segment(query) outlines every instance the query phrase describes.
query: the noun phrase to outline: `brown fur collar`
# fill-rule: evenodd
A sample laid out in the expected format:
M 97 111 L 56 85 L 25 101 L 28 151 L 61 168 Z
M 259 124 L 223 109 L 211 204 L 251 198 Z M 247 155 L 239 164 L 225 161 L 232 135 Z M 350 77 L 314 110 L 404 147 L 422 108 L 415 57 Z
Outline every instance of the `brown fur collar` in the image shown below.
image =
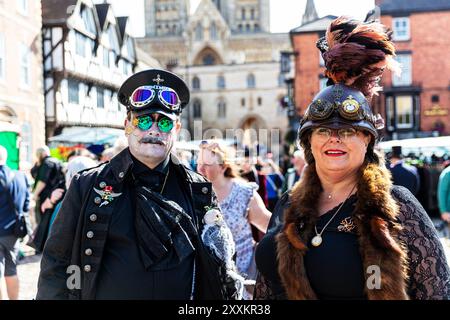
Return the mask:
M 383 166 L 371 164 L 363 166 L 360 173 L 360 177 L 357 187 L 358 196 L 353 218 L 355 222 L 366 281 L 373 273 L 367 271 L 369 266 L 375 265 L 380 267 L 381 275 L 381 289 L 364 289 L 368 299 L 379 300 L 392 299 L 397 300 L 408 299 L 406 286 L 408 281 L 407 258 L 406 247 L 396 238 L 401 227 L 396 221 L 398 207 L 390 194 L 391 184 L 389 171 Z M 320 181 L 315 170 L 315 165 L 310 165 L 305 171 L 303 179 L 293 189 L 290 195 L 291 204 L 285 213 L 285 222 L 283 231 L 277 236 L 278 270 L 288 298 L 293 299 L 318 299 L 310 284 L 306 274 L 303 258 L 307 250 L 306 242 L 311 238 L 316 220 L 315 204 L 322 190 Z

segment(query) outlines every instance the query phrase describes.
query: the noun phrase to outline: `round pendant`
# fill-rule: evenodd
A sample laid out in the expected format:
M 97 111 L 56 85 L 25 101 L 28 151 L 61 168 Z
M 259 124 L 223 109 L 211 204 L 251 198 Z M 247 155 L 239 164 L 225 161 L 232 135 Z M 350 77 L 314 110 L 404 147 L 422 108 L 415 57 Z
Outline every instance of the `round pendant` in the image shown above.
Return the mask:
M 322 237 L 320 235 L 316 235 L 311 241 L 311 244 L 316 247 L 319 247 L 317 246 L 321 245 L 322 241 Z

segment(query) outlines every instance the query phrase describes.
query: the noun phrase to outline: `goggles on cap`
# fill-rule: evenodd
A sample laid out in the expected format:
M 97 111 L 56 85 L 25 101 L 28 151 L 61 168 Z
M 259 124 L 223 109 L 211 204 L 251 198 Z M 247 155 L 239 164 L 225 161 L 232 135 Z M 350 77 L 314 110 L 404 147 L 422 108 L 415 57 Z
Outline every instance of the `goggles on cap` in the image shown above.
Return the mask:
M 341 103 L 338 102 L 332 103 L 326 100 L 318 99 L 312 102 L 305 117 L 305 121 L 310 120 L 317 121 L 324 120 L 330 117 L 333 111 L 337 110 L 340 116 L 345 119 L 352 121 L 356 121 L 367 120 L 371 122 L 374 120 L 371 114 L 367 113 L 361 106 L 359 102 L 350 95 Z
M 164 106 L 171 111 L 179 112 L 180 108 L 181 102 L 176 91 L 171 88 L 163 86 L 155 85 L 151 85 L 147 86 L 141 86 L 135 89 L 131 95 L 129 101 L 130 105 L 134 107 L 134 111 L 144 107 L 153 101 L 155 98 L 157 96 L 160 103 Z
M 142 131 L 145 131 L 150 129 L 155 121 L 153 117 L 149 115 L 142 115 L 144 116 L 139 116 L 133 119 L 133 125 L 138 128 Z M 160 131 L 164 133 L 168 133 L 172 130 L 174 125 L 174 121 L 164 116 L 160 116 L 158 120 L 157 121 L 157 125 Z

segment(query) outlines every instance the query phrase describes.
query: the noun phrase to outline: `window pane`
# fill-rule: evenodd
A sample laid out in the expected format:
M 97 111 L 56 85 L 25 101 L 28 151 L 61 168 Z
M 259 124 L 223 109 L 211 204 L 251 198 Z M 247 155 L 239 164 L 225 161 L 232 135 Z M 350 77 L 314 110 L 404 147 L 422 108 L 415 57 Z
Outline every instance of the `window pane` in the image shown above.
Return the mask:
M 81 56 L 85 57 L 86 53 L 86 44 L 85 37 L 80 33 L 76 32 L 76 53 Z
M 5 42 L 3 34 L 0 34 L 0 79 L 5 77 Z
M 21 84 L 26 86 L 30 85 L 30 52 L 28 46 L 21 44 L 21 51 L 20 70 L 20 74 Z
M 219 101 L 218 106 L 218 118 L 225 118 L 226 116 L 226 105 L 224 101 Z
M 217 29 L 215 23 L 213 22 L 210 27 L 210 36 L 212 40 L 216 40 L 217 38 Z
M 103 47 L 103 65 L 109 67 L 110 65 L 109 54 L 110 56 L 109 50 L 107 48 Z
M 127 50 L 130 58 L 134 60 L 135 58 L 135 53 L 134 49 L 133 42 L 132 38 L 128 37 L 127 42 Z
M 223 76 L 219 76 L 218 78 L 218 82 L 217 84 L 218 88 L 222 89 L 225 88 L 225 78 Z
M 393 129 L 394 131 L 395 117 L 393 99 L 392 97 L 387 97 L 386 100 L 386 111 L 387 125 L 387 129 L 392 131 Z
M 193 113 L 193 117 L 197 119 L 197 118 L 201 118 L 202 117 L 201 110 L 201 102 L 198 100 L 196 100 L 193 105 L 194 112 Z
M 394 86 L 404 86 L 411 85 L 412 81 L 411 55 L 409 54 L 399 54 L 394 58 L 400 63 L 401 67 L 401 74 L 399 77 L 394 74 L 393 75 L 392 81 Z
M 69 79 L 68 82 L 69 99 L 69 103 L 79 104 L 79 85 L 78 81 L 71 79 Z
M 409 40 L 410 36 L 409 35 L 409 18 L 407 17 L 403 17 L 399 18 L 394 18 L 393 21 L 393 40 L 397 40 L 401 41 L 405 40 Z
M 120 52 L 118 40 L 115 27 L 111 24 L 110 25 L 108 29 L 108 34 L 110 46 L 115 52 Z
M 197 89 L 196 90 L 200 89 L 200 79 L 198 77 L 194 77 L 193 80 L 192 85 L 193 89 Z
M 97 107 L 100 108 L 104 108 L 104 93 L 102 88 L 97 88 Z
M 412 128 L 413 126 L 413 101 L 412 96 L 398 96 L 395 98 L 396 100 L 397 126 L 399 128 Z
M 254 88 L 255 86 L 255 76 L 253 74 L 249 74 L 247 77 L 247 87 L 250 88 Z
M 203 38 L 203 30 L 201 24 L 199 24 L 201 23 L 197 24 L 195 31 L 195 38 L 197 41 L 201 41 Z
M 86 30 L 93 34 L 97 33 L 96 32 L 95 24 L 93 14 L 91 9 L 87 7 L 84 6 L 81 13 L 82 19 Z
M 28 0 L 17 0 L 18 4 L 19 13 L 20 11 L 23 14 L 27 14 L 28 8 Z

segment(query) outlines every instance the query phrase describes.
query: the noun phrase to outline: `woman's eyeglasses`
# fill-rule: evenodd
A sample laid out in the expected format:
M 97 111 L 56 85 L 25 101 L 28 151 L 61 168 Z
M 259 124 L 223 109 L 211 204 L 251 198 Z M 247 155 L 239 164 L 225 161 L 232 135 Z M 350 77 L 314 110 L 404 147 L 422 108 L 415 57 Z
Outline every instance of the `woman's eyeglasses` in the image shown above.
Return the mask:
M 332 136 L 335 131 L 340 140 L 347 140 L 352 138 L 356 136 L 358 132 L 359 131 L 352 127 L 337 129 L 332 129 L 324 127 L 318 127 L 314 129 L 313 130 L 313 134 L 315 135 L 322 140 L 327 141 Z
M 177 93 L 171 88 L 163 86 L 155 85 L 148 86 L 142 86 L 135 89 L 129 99 L 130 104 L 136 109 L 142 108 L 152 102 L 157 95 L 160 103 L 167 108 L 172 111 L 179 111 L 180 106 L 181 102 L 179 98 Z
M 155 121 L 153 117 L 149 115 L 142 115 L 144 116 L 140 116 L 133 119 L 133 125 L 138 128 L 142 131 L 145 131 L 150 129 Z M 157 125 L 160 131 L 164 133 L 168 133 L 172 130 L 174 125 L 174 121 L 166 117 L 162 116 L 161 115 L 157 121 Z

